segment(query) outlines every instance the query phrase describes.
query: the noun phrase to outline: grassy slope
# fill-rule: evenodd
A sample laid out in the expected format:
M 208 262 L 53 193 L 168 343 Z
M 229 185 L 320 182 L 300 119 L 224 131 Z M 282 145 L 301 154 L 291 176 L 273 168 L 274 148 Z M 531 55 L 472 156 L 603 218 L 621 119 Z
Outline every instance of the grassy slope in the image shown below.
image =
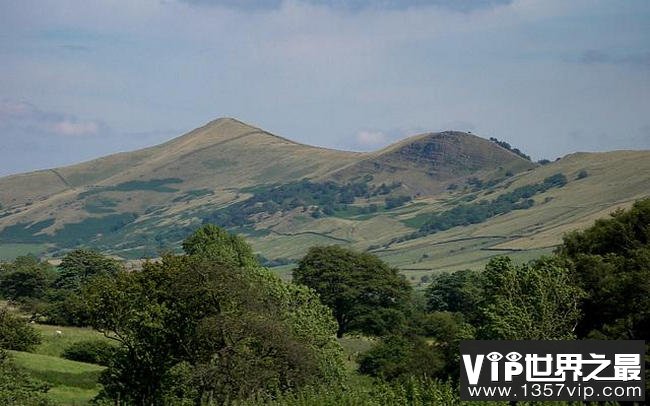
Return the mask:
M 371 173 L 374 182 L 403 181 L 406 185 L 396 193 L 423 192 L 412 204 L 375 215 L 352 216 L 348 213 L 316 220 L 300 212 L 272 216 L 256 224 L 259 233 L 248 236 L 252 245 L 267 258 L 299 258 L 312 245 L 346 244 L 360 250 L 383 246 L 396 237 L 410 234 L 432 212 L 449 209 L 470 193 L 462 187 L 468 176 L 463 168 L 480 163 L 484 169 L 474 173 L 486 179 L 504 176 L 507 167 L 516 173 L 510 186 L 499 185 L 492 195 L 480 191 L 476 199 L 489 199 L 520 186 L 535 183 L 557 172 L 563 172 L 571 182 L 562 189 L 553 189 L 536 196 L 534 207 L 493 218 L 482 224 L 461 227 L 372 251 L 417 279 L 428 273 L 482 266 L 493 254 L 506 253 L 522 260 L 551 251 L 566 231 L 586 226 L 618 207 L 628 206 L 636 199 L 650 195 L 650 151 L 622 151 L 594 154 L 580 153 L 571 155 L 545 166 L 518 173 L 531 165 L 488 141 L 468 134 L 446 135 L 427 134 L 410 138 L 375 153 L 363 154 L 329 150 L 295 143 L 232 119 L 221 119 L 162 145 L 131 153 L 120 154 L 53 171 L 44 171 L 0 179 L 0 227 L 18 222 L 43 220 L 55 216 L 58 222 L 44 231 L 50 232 L 67 222 L 76 222 L 88 215 L 102 215 L 89 212 L 108 200 L 107 210 L 139 213 L 138 219 L 119 234 L 101 236 L 102 248 L 137 257 L 143 252 L 156 255 L 157 246 L 140 245 L 120 247 L 139 236 L 200 224 L 200 214 L 246 198 L 248 194 L 237 190 L 248 186 L 291 181 L 307 176 L 317 179 L 332 178 L 347 182 Z M 78 193 L 135 180 L 141 181 L 181 177 L 183 182 L 166 185 L 173 191 L 162 192 L 153 190 L 103 191 L 79 200 Z M 0 258 L 10 258 L 25 252 L 41 253 L 45 245 L 22 245 L 9 241 L 0 246 Z M 445 190 L 450 181 L 462 186 L 452 194 Z M 590 173 L 586 179 L 575 180 L 576 174 L 583 169 Z M 356 204 L 383 203 L 383 197 Z M 196 197 L 185 200 L 173 200 L 193 192 Z M 25 186 L 27 177 L 38 187 Z
M 33 377 L 49 383 L 51 387 L 46 396 L 64 405 L 85 405 L 96 396 L 100 388 L 97 382 L 100 374 L 104 367 L 92 364 L 72 361 L 61 358 L 62 352 L 69 346 L 78 341 L 95 339 L 100 340 L 108 340 L 102 334 L 87 328 L 66 327 L 34 324 L 34 327 L 42 334 L 42 342 L 33 353 L 11 351 L 12 355 L 18 365 Z M 57 330 L 62 331 L 61 335 L 56 334 Z
M 51 233 L 66 223 L 74 223 L 94 214 L 83 208 L 87 201 L 102 197 L 117 203 L 110 208 L 116 212 L 135 212 L 143 215 L 141 221 L 147 218 L 145 210 L 159 206 L 173 214 L 180 206 L 184 211 L 199 205 L 222 204 L 234 198 L 233 190 L 254 185 L 279 182 L 307 177 L 317 178 L 355 160 L 361 154 L 314 147 L 293 142 L 232 119 L 219 119 L 165 144 L 133 152 L 118 154 L 68 167 L 0 178 L 0 228 L 17 223 L 30 223 L 56 217 L 56 223 L 44 231 Z M 174 192 L 161 192 L 153 190 L 132 190 L 125 192 L 101 192 L 100 188 L 132 181 L 145 181 L 178 177 L 183 183 L 170 185 Z M 186 193 L 205 189 L 215 193 L 193 201 L 174 204 L 174 200 Z M 79 198 L 79 193 L 95 191 L 93 195 Z
M 606 153 L 580 153 L 570 155 L 556 162 L 509 178 L 510 185 L 501 184 L 493 194 L 478 193 L 476 200 L 489 199 L 520 186 L 536 183 L 553 174 L 562 172 L 570 182 L 562 188 L 551 189 L 534 197 L 536 203 L 531 209 L 516 211 L 492 218 L 481 224 L 459 227 L 373 251 L 387 261 L 399 267 L 410 277 L 414 277 L 416 281 L 422 276 L 435 272 L 482 267 L 492 255 L 507 254 L 520 261 L 526 261 L 552 251 L 561 241 L 562 235 L 571 230 L 587 227 L 596 219 L 606 216 L 617 208 L 629 207 L 636 199 L 650 196 L 650 151 L 618 151 Z M 299 229 L 294 228 L 291 236 L 270 235 L 262 238 L 250 238 L 253 245 L 268 257 L 298 257 L 309 245 L 341 243 L 328 237 L 340 237 L 348 239 L 351 245 L 359 249 L 364 249 L 371 245 L 383 245 L 396 236 L 408 234 L 417 227 L 417 218 L 423 218 L 429 213 L 447 209 L 458 203 L 458 196 L 467 195 L 462 192 L 440 194 L 435 198 L 423 198 L 410 205 L 365 221 L 333 219 L 321 219 Z M 577 173 L 585 169 L 589 175 L 577 181 Z M 284 228 L 288 234 L 291 228 L 280 222 L 274 229 Z M 316 231 L 323 235 L 305 234 L 305 230 Z M 414 229 L 406 227 L 412 221 Z
M 46 355 L 12 351 L 11 354 L 17 365 L 23 369 L 33 377 L 46 382 L 52 386 L 47 395 L 54 400 L 66 405 L 83 405 L 88 403 L 98 392 L 100 388 L 97 382 L 100 374 L 104 367 L 96 365 L 72 361 L 53 356 Z
M 564 188 L 552 189 L 535 197 L 536 205 L 527 210 L 514 211 L 505 215 L 495 217 L 484 223 L 456 228 L 418 239 L 394 245 L 377 253 L 390 262 L 408 269 L 439 270 L 451 270 L 481 267 L 492 255 L 507 254 L 524 261 L 549 252 L 561 241 L 563 234 L 574 229 L 584 228 L 618 208 L 628 207 L 637 199 L 650 196 L 650 152 L 645 151 L 631 152 L 617 152 L 593 154 L 573 154 L 557 162 L 517 176 L 515 181 L 505 191 L 511 190 L 516 187 L 541 181 L 546 177 L 558 172 L 564 173 L 570 181 Z M 590 174 L 587 178 L 576 180 L 577 173 L 584 169 Z
M 19 256 L 27 255 L 31 254 L 37 256 L 38 256 L 44 252 L 46 248 L 46 244 L 0 244 L 0 259 L 8 260 L 12 260 Z

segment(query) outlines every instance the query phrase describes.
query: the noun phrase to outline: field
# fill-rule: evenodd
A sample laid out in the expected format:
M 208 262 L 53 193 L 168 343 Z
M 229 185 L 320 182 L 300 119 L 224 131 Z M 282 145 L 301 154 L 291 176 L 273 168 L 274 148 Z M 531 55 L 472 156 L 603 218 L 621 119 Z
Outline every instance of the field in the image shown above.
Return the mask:
M 47 396 L 63 405 L 85 405 L 96 396 L 101 387 L 97 382 L 100 374 L 105 368 L 103 366 L 73 361 L 61 358 L 62 352 L 70 345 L 78 341 L 94 339 L 107 340 L 102 334 L 87 328 L 66 327 L 34 324 L 34 327 L 42 334 L 42 342 L 33 353 L 10 351 L 11 354 L 17 365 L 33 377 L 51 384 L 51 389 L 47 392 Z M 60 335 L 56 333 L 57 330 L 62 331 Z
M 16 257 L 31 254 L 38 256 L 44 252 L 47 247 L 45 244 L 22 244 L 4 243 L 0 243 L 0 260 L 10 261 L 16 258 Z
M 64 405 L 86 405 L 98 392 L 100 387 L 97 383 L 100 373 L 105 367 L 67 360 L 57 357 L 45 355 L 12 351 L 11 354 L 17 365 L 23 369 L 33 377 L 53 385 L 47 393 L 48 397 Z

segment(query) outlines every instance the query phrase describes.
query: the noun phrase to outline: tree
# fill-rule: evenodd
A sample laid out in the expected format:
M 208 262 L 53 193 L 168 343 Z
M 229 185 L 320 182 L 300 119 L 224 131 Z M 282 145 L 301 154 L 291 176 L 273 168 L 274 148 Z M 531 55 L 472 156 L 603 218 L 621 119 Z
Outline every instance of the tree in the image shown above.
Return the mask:
M 13 263 L 3 264 L 3 271 L 0 275 L 0 290 L 5 298 L 13 300 L 37 299 L 43 297 L 50 283 L 52 272 L 49 265 L 39 261 L 35 256 L 24 256 L 16 258 Z
M 113 259 L 107 257 L 96 251 L 87 249 L 77 249 L 67 254 L 63 259 L 59 267 L 60 273 L 54 284 L 57 288 L 78 291 L 83 284 L 87 282 L 93 277 L 104 274 L 114 274 L 123 268 L 121 263 Z
M 186 254 L 217 259 L 222 263 L 235 266 L 250 267 L 257 267 L 259 264 L 249 245 L 240 237 L 212 224 L 207 224 L 200 228 L 183 242 L 183 249 Z
M 118 261 L 93 250 L 85 249 L 78 249 L 68 253 L 63 259 L 59 267 L 59 273 L 48 292 L 46 298 L 48 302 L 43 311 L 49 323 L 64 325 L 83 326 L 88 325 L 88 315 L 80 297 L 81 289 L 94 279 L 101 276 L 114 275 L 123 269 L 123 265 Z
M 567 234 L 557 252 L 570 268 L 574 279 L 586 291 L 587 295 L 582 305 L 584 316 L 577 328 L 579 336 L 584 337 L 616 339 L 648 339 L 650 335 L 650 199 L 637 201 L 628 211 L 616 210 L 609 219 L 599 219 L 588 229 Z
M 444 357 L 439 348 L 417 336 L 408 337 L 400 335 L 390 335 L 362 355 L 359 361 L 359 372 L 365 374 L 390 380 L 411 376 L 428 377 L 436 377 L 445 367 Z
M 14 350 L 19 351 L 27 351 L 31 350 L 41 342 L 41 336 L 37 331 L 23 320 L 12 314 L 4 307 L 0 311 L 0 349 Z
M 445 311 L 436 311 L 423 315 L 420 321 L 422 331 L 422 335 L 434 339 L 436 349 L 440 353 L 444 360 L 444 366 L 439 373 L 440 377 L 456 380 L 460 375 L 460 355 L 459 346 L 461 340 L 470 340 L 475 338 L 475 328 L 470 324 L 466 322 L 463 314 L 458 312 L 454 313 Z
M 313 288 L 319 295 L 322 302 L 331 308 L 338 323 L 337 337 L 342 337 L 345 332 L 356 331 L 368 334 L 381 335 L 400 327 L 404 320 L 404 310 L 409 300 L 412 289 L 395 268 L 389 266 L 372 254 L 360 253 L 336 246 L 312 247 L 300 262 L 293 275 L 295 282 Z
M 483 297 L 481 281 L 481 277 L 478 272 L 470 270 L 461 270 L 451 273 L 443 273 L 434 276 L 431 283 L 426 291 L 427 307 L 429 311 L 439 311 L 460 312 L 470 321 L 477 321 L 481 316 L 478 310 L 479 304 Z
M 119 342 L 120 346 L 109 367 L 101 380 L 104 385 L 103 397 L 141 404 L 171 403 L 181 400 L 194 404 L 222 403 L 228 400 L 297 387 L 316 382 L 330 382 L 340 379 L 342 370 L 340 347 L 333 337 L 336 325 L 328 309 L 319 302 L 314 293 L 305 288 L 288 284 L 262 268 L 238 266 L 243 254 L 250 252 L 250 247 L 210 226 L 189 238 L 184 244 L 192 255 L 167 255 L 159 262 L 146 263 L 141 272 L 118 272 L 115 276 L 96 277 L 83 291 L 93 327 Z M 224 253 L 223 262 L 218 254 Z
M 557 259 L 551 258 L 542 258 L 531 263 L 519 266 L 512 263 L 510 257 L 497 257 L 489 261 L 483 274 L 484 292 L 483 312 L 485 320 L 479 334 L 486 339 L 531 340 L 570 339 L 575 337 L 575 329 L 580 316 L 579 304 L 583 296 L 583 291 L 572 282 L 568 269 L 562 267 Z

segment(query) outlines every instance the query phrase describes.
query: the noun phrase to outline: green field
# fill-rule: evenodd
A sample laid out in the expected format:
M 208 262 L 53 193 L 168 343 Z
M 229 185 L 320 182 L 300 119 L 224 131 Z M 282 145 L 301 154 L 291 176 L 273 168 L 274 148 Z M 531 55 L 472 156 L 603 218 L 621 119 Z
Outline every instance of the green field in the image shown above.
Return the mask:
M 33 353 L 10 351 L 12 356 L 18 366 L 28 373 L 32 377 L 48 383 L 51 387 L 47 394 L 49 398 L 63 405 L 87 405 L 98 393 L 102 386 L 98 384 L 99 375 L 106 367 L 97 365 L 73 361 L 61 358 L 63 351 L 73 343 L 86 340 L 109 340 L 100 333 L 88 328 L 81 328 L 34 324 L 35 328 L 41 333 L 42 341 Z M 61 330 L 61 335 L 55 332 Z
M 100 374 L 104 367 L 96 365 L 72 361 L 53 356 L 38 354 L 11 351 L 10 353 L 18 366 L 24 370 L 33 377 L 48 383 L 53 387 L 46 393 L 48 397 L 64 405 L 85 405 L 99 393 L 100 386 L 97 382 Z
M 31 254 L 38 256 L 46 250 L 47 246 L 46 244 L 22 244 L 4 243 L 0 243 L 0 261 L 10 261 L 15 259 L 16 257 Z
M 58 326 L 34 324 L 34 327 L 41 333 L 42 341 L 35 351 L 36 354 L 60 357 L 65 349 L 74 343 L 87 340 L 102 340 L 111 341 L 102 334 L 89 328 L 66 327 Z M 57 334 L 56 331 L 62 331 L 61 335 Z

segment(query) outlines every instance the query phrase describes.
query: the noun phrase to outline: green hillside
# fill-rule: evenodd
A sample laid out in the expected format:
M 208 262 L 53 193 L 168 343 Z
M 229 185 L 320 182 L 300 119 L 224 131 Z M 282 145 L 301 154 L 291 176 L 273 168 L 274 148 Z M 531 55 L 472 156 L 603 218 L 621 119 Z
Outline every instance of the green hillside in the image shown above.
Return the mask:
M 90 246 L 129 259 L 158 256 L 160 248 L 174 246 L 204 222 L 215 223 L 245 235 L 269 266 L 282 266 L 283 272 L 312 245 L 342 244 L 373 252 L 405 272 L 415 281 L 434 272 L 481 266 L 492 256 L 506 252 L 523 260 L 550 251 L 559 241 L 564 232 L 590 224 L 593 220 L 650 194 L 650 151 L 619 151 L 603 153 L 576 153 L 542 166 L 528 161 L 523 154 L 499 143 L 466 133 L 450 131 L 413 136 L 372 154 L 323 149 L 296 143 L 233 119 L 219 119 L 166 143 L 139 151 L 114 155 L 68 167 L 0 178 L 0 257 L 8 259 L 27 252 L 53 256 L 77 246 Z

